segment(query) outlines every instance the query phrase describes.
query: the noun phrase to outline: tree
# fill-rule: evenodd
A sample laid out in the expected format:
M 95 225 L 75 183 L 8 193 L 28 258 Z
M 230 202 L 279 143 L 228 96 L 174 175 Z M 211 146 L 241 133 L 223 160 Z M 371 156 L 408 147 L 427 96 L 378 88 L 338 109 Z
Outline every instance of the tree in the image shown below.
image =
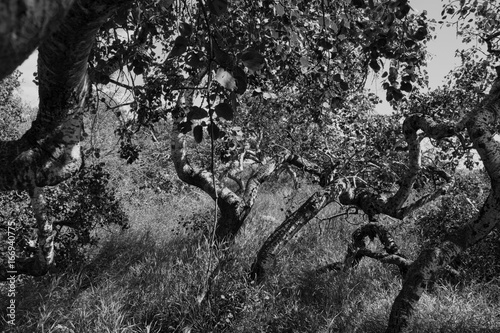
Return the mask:
M 354 169 L 347 168 L 344 155 L 312 153 L 313 163 L 293 153 L 293 135 L 284 150 L 276 152 L 277 145 L 270 145 L 256 157 L 264 163 L 253 178 L 255 186 L 245 186 L 249 196 L 238 196 L 215 180 L 213 157 L 208 169 L 194 167 L 187 158 L 185 140 L 191 131 L 196 142 L 207 136 L 212 143 L 224 138 L 224 127 L 231 131 L 231 123 L 225 123 L 246 110 L 238 102 L 247 97 L 252 104 L 260 98 L 271 101 L 282 92 L 292 96 L 288 105 L 309 105 L 299 109 L 312 122 L 300 128 L 322 136 L 323 117 L 336 112 L 354 96 L 354 91 L 363 85 L 368 70 L 382 71 L 382 59 L 387 59 L 389 69 L 382 74 L 387 100 L 397 105 L 426 81 L 420 69 L 425 60 L 425 43 L 432 28 L 424 15 L 412 15 L 407 0 L 318 2 L 300 1 L 287 3 L 234 1 L 231 7 L 226 1 L 192 2 L 163 0 L 138 2 L 129 8 L 130 1 L 83 0 L 55 5 L 38 17 L 33 11 L 8 7 L 7 32 L 0 35 L 1 45 L 12 42 L 10 32 L 16 31 L 23 50 L 2 68 L 7 73 L 39 42 L 40 108 L 32 127 L 18 140 L 1 142 L 0 190 L 20 189 L 29 191 L 39 230 L 39 249 L 36 256 L 15 264 L 18 273 L 43 274 L 53 261 L 52 224 L 45 214 L 42 187 L 55 184 L 72 176 L 80 166 L 81 114 L 85 107 L 90 78 L 97 85 L 115 83 L 131 93 L 135 124 L 119 130 L 123 140 L 121 155 L 132 162 L 138 153 L 133 143 L 133 133 L 142 128 L 150 128 L 159 119 L 173 118 L 172 155 L 180 178 L 203 189 L 218 202 L 222 217 L 218 227 L 220 239 L 234 237 L 249 210 L 259 184 L 282 162 L 294 163 L 322 176 L 321 184 L 332 198 L 340 191 L 339 199 L 346 205 L 355 205 L 369 216 L 371 224 L 358 232 L 355 243 L 367 234 L 375 234 L 389 240 L 385 250 L 394 251 L 389 239 L 376 225 L 376 215 L 383 213 L 401 218 L 418 205 L 404 205 L 422 171 L 419 130 L 427 137 L 442 141 L 467 129 L 469 139 L 481 157 L 492 182 L 491 192 L 475 224 L 469 225 L 438 247 L 425 251 L 409 270 L 401 293 L 393 305 L 388 332 L 403 330 L 411 310 L 423 291 L 423 285 L 436 270 L 465 248 L 483 238 L 497 224 L 499 206 L 498 173 L 498 144 L 494 139 L 500 91 L 498 79 L 488 94 L 458 123 L 444 123 L 422 114 L 406 114 L 402 132 L 409 158 L 407 166 L 397 173 L 401 183 L 387 195 L 381 192 L 385 161 L 369 149 L 356 150 Z M 466 39 L 478 33 L 497 29 L 495 18 L 498 8 L 485 2 L 460 1 L 460 7 L 446 7 L 448 13 L 464 17 L 473 10 L 479 15 L 475 27 L 464 27 Z M 368 143 L 382 147 L 385 141 L 370 128 L 357 128 L 348 121 L 343 124 L 369 138 Z M 354 182 L 355 174 L 365 169 L 366 157 L 383 160 L 368 172 L 368 181 Z M 295 110 L 279 107 L 283 100 L 277 100 L 276 108 L 269 108 L 278 118 L 291 119 Z M 500 34 L 494 33 L 483 37 L 491 55 L 498 55 L 495 42 Z M 35 37 L 24 29 L 30 16 L 41 27 Z M 443 193 L 443 188 L 423 196 L 421 204 Z M 448 174 L 438 169 L 426 169 L 448 181 Z M 323 200 L 315 200 L 309 212 L 329 201 L 322 195 Z M 302 214 L 291 226 L 306 222 L 307 216 Z M 259 133 L 258 120 L 247 128 Z M 157 47 L 169 52 L 163 56 L 154 52 Z M 273 140 L 277 142 L 289 134 L 284 131 Z M 117 13 L 114 20 L 107 20 L 113 12 Z M 39 7 L 48 6 L 48 2 L 39 2 Z M 248 142 L 237 139 L 244 148 Z M 88 59 L 91 65 L 89 77 L 87 70 Z M 352 110 L 345 115 L 355 118 Z M 121 71 L 118 78 L 110 74 Z
M 25 259 L 18 259 L 0 270 L 2 279 L 7 278 L 8 272 L 12 272 L 36 275 L 44 274 L 53 262 L 54 254 L 52 221 L 47 217 L 42 187 L 56 184 L 72 176 L 80 168 L 82 161 L 80 146 L 82 131 L 82 116 L 88 91 L 87 61 L 96 33 L 100 26 L 116 8 L 127 2 L 103 2 L 83 1 L 75 4 L 57 30 L 48 37 L 49 29 L 59 22 L 60 6 L 50 6 L 46 17 L 43 11 L 37 12 L 29 11 L 30 15 L 34 15 L 42 21 L 45 28 L 41 30 L 41 35 L 31 36 L 29 29 L 20 31 L 19 40 L 25 42 L 21 46 L 29 48 L 37 44 L 42 37 L 47 38 L 39 45 L 39 68 L 38 72 L 40 104 L 38 114 L 30 129 L 20 139 L 0 142 L 0 190 L 27 190 L 31 198 L 31 202 L 38 225 L 38 249 L 35 255 Z M 32 23 L 23 19 L 30 16 L 19 17 L 22 10 L 10 16 L 7 22 L 20 23 L 16 20 L 22 20 L 20 26 Z M 12 28 L 1 35 L 2 43 L 9 40 L 15 30 Z M 23 53 L 13 56 L 14 64 L 27 55 Z M 49 2 L 40 2 L 37 9 L 42 10 Z M 1 68 L 7 71 L 11 70 L 9 62 Z

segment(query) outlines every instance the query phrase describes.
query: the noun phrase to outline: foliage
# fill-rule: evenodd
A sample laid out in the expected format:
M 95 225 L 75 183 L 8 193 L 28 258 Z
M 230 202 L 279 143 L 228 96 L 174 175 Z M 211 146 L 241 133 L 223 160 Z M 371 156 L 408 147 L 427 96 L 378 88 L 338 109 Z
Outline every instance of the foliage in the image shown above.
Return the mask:
M 20 96 L 15 96 L 15 92 L 20 85 L 19 78 L 20 74 L 19 70 L 15 72 L 0 82 L 0 140 L 11 140 L 17 138 L 20 134 L 17 129 L 19 124 L 24 122 Z M 16 124 L 16 127 L 11 125 Z
M 88 259 L 88 249 L 96 245 L 103 231 L 110 231 L 115 227 L 126 228 L 129 223 L 120 204 L 114 196 L 114 190 L 110 187 L 109 180 L 110 175 L 104 168 L 104 164 L 96 164 L 82 169 L 78 174 L 69 181 L 58 186 L 46 190 L 46 197 L 48 205 L 47 215 L 53 219 L 57 231 L 55 241 L 57 267 L 62 269 Z M 16 247 L 20 257 L 30 256 L 34 248 L 33 240 L 35 235 L 34 230 L 36 223 L 29 205 L 29 198 L 25 193 L 7 192 L 0 195 L 0 203 L 3 208 L 2 212 L 1 227 L 6 226 L 9 221 L 14 221 L 16 228 Z
M 118 83 L 131 93 L 131 112 L 136 114 L 135 125 L 120 128 L 118 132 L 122 139 L 122 157 L 131 161 L 137 158 L 139 150 L 132 136 L 139 129 L 149 128 L 160 120 L 168 117 L 170 107 L 177 104 L 180 96 L 184 94 L 197 101 L 182 124 L 182 131 L 188 134 L 191 130 L 196 141 L 201 142 L 205 138 L 227 138 L 237 142 L 236 146 L 246 146 L 248 138 L 261 131 L 287 141 L 290 135 L 295 142 L 302 142 L 297 133 L 309 133 L 320 136 L 326 131 L 321 126 L 323 116 L 333 116 L 344 102 L 352 102 L 357 90 L 362 89 L 369 71 L 382 72 L 383 61 L 389 61 L 388 71 L 381 73 L 388 100 L 401 100 L 405 94 L 426 82 L 421 70 L 425 57 L 425 43 L 432 29 L 428 24 L 425 15 L 412 14 L 407 0 L 383 1 L 339 1 L 335 2 L 315 1 L 293 1 L 277 2 L 268 0 L 248 3 L 241 1 L 223 2 L 216 6 L 211 2 L 163 1 L 143 1 L 132 9 L 119 11 L 117 18 L 104 25 L 91 58 L 95 82 L 100 83 Z M 292 118 L 297 134 L 281 130 L 273 132 L 274 128 L 262 128 L 267 112 L 272 113 L 271 119 Z M 116 79 L 109 77 L 109 66 L 123 70 Z M 248 135 L 234 135 L 243 124 Z M 312 122 L 321 127 L 301 130 Z M 358 112 L 352 107 L 352 117 Z M 117 33 L 122 29 L 129 33 Z M 254 121 L 244 123 L 242 119 Z
M 128 220 L 120 204 L 115 197 L 115 191 L 109 184 L 110 175 L 104 164 L 100 163 L 84 168 L 74 177 L 70 181 L 48 191 L 47 200 L 48 215 L 54 218 L 55 224 L 59 225 L 56 240 L 56 261 L 59 265 L 64 266 L 73 262 L 86 259 L 86 249 L 90 246 L 95 246 L 101 236 L 102 231 L 112 231 L 115 226 L 124 229 L 128 227 Z
M 488 180 L 483 171 L 458 172 L 455 188 L 450 194 L 443 196 L 439 203 L 428 210 L 421 212 L 416 218 L 416 228 L 423 246 L 442 242 L 447 234 L 451 231 L 465 226 L 478 212 L 477 208 L 484 202 L 488 193 Z M 497 227 L 480 243 L 473 246 L 453 260 L 452 266 L 459 270 L 464 277 L 463 281 L 475 280 L 480 281 L 490 281 L 498 277 L 500 273 L 500 233 Z

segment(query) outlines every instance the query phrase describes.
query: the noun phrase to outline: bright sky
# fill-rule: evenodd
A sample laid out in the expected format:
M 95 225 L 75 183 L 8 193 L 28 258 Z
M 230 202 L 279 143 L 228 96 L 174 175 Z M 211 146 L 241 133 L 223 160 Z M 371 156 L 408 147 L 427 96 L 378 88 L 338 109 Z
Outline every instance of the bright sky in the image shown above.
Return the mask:
M 437 37 L 428 42 L 427 46 L 430 57 L 428 61 L 427 69 L 429 77 L 429 88 L 433 89 L 443 84 L 445 76 L 454 68 L 460 64 L 460 60 L 454 57 L 456 49 L 464 49 L 465 47 L 460 38 L 456 34 L 456 26 L 437 25 L 434 34 Z M 436 0 L 409 0 L 414 12 L 421 13 L 425 10 L 427 11 L 427 17 L 439 21 L 441 20 L 442 5 L 447 2 Z M 384 101 L 376 106 L 376 112 L 382 114 L 388 114 L 392 112 L 392 109 L 388 102 L 385 101 L 385 94 L 379 82 L 373 82 L 372 88 L 379 96 Z
M 460 40 L 456 36 L 455 27 L 438 26 L 436 32 L 438 38 L 431 40 L 428 44 L 428 49 L 432 57 L 428 62 L 428 69 L 430 84 L 430 88 L 435 88 L 442 84 L 445 75 L 453 68 L 459 64 L 458 60 L 454 58 L 455 50 L 463 47 Z M 18 68 L 22 73 L 21 79 L 22 81 L 20 95 L 25 102 L 32 106 L 38 106 L 38 88 L 33 82 L 33 73 L 36 72 L 37 52 L 35 52 Z M 414 0 L 409 2 L 415 11 L 421 12 L 425 9 L 428 13 L 428 17 L 440 20 L 440 14 L 443 2 L 438 0 Z M 377 112 L 382 113 L 390 113 L 391 108 L 385 100 L 385 95 L 381 85 L 373 80 L 373 90 L 380 95 L 384 102 L 377 105 Z

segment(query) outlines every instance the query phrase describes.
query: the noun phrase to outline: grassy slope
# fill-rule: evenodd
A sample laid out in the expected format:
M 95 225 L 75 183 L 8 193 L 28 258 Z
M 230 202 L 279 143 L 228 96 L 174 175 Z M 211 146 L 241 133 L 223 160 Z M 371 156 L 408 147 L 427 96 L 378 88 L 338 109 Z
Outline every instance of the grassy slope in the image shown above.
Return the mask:
M 203 220 L 208 224 L 213 204 L 202 193 L 174 198 L 160 197 L 144 192 L 144 197 L 127 205 L 133 228 L 123 233 L 113 234 L 105 240 L 89 265 L 68 273 L 21 281 L 18 285 L 17 325 L 12 332 L 261 332 L 383 332 L 391 304 L 401 285 L 400 279 L 394 269 L 369 260 L 364 260 L 358 269 L 348 273 L 329 273 L 317 275 L 312 271 L 326 263 L 342 260 L 350 232 L 356 227 L 352 224 L 360 221 L 359 217 L 320 222 L 316 220 L 306 227 L 278 257 L 276 270 L 263 285 L 255 285 L 247 281 L 247 272 L 259 245 L 284 216 L 286 208 L 283 196 L 291 191 L 284 188 L 274 193 L 262 193 L 251 218 L 229 254 L 233 259 L 214 280 L 210 295 L 201 306 L 196 302 L 207 280 L 207 270 L 215 265 L 217 255 L 210 250 L 203 232 L 188 231 L 183 225 L 202 227 Z M 475 284 L 458 288 L 450 285 L 438 285 L 421 299 L 411 327 L 412 332 L 500 332 L 500 286 L 493 284 L 485 285 Z M 406 233 L 407 239 L 398 239 L 407 254 L 414 257 L 418 244 Z M 388 220 L 397 234 L 405 235 L 406 228 Z M 306 198 L 306 191 L 293 199 L 295 205 Z M 331 208 L 322 217 L 332 216 L 336 208 Z M 1 300 L 0 309 L 6 308 Z

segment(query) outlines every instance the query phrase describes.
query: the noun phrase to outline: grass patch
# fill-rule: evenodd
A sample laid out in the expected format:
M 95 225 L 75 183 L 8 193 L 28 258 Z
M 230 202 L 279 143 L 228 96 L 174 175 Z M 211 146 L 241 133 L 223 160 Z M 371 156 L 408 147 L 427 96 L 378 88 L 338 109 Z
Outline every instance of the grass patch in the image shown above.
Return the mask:
M 232 259 L 213 280 L 208 298 L 201 305 L 198 301 L 207 280 L 209 268 L 216 265 L 219 256 L 210 247 L 205 233 L 185 227 L 196 224 L 209 224 L 214 205 L 210 200 L 188 197 L 175 200 L 152 199 L 141 206 L 129 205 L 132 226 L 129 230 L 107 236 L 89 264 L 71 272 L 39 278 L 25 278 L 17 283 L 17 327 L 11 327 L 13 332 L 202 332 L 384 332 L 392 303 L 401 286 L 397 270 L 368 259 L 362 261 L 357 269 L 347 273 L 328 273 L 317 275 L 313 270 L 327 263 L 342 260 L 352 231 L 361 217 L 329 221 L 320 219 L 334 214 L 337 208 L 332 206 L 297 235 L 278 256 L 276 269 L 262 285 L 256 285 L 247 279 L 250 266 L 260 245 L 285 216 L 287 207 L 286 193 L 263 193 L 256 204 L 252 217 L 227 255 Z M 500 327 L 500 288 L 498 282 L 474 283 L 462 286 L 439 284 L 424 295 L 410 324 L 410 332 L 498 332 Z M 403 249 L 409 252 L 418 247 L 411 238 Z M 2 299 L 0 306 L 5 309 L 6 303 Z M 394 229 L 405 227 L 395 224 Z

